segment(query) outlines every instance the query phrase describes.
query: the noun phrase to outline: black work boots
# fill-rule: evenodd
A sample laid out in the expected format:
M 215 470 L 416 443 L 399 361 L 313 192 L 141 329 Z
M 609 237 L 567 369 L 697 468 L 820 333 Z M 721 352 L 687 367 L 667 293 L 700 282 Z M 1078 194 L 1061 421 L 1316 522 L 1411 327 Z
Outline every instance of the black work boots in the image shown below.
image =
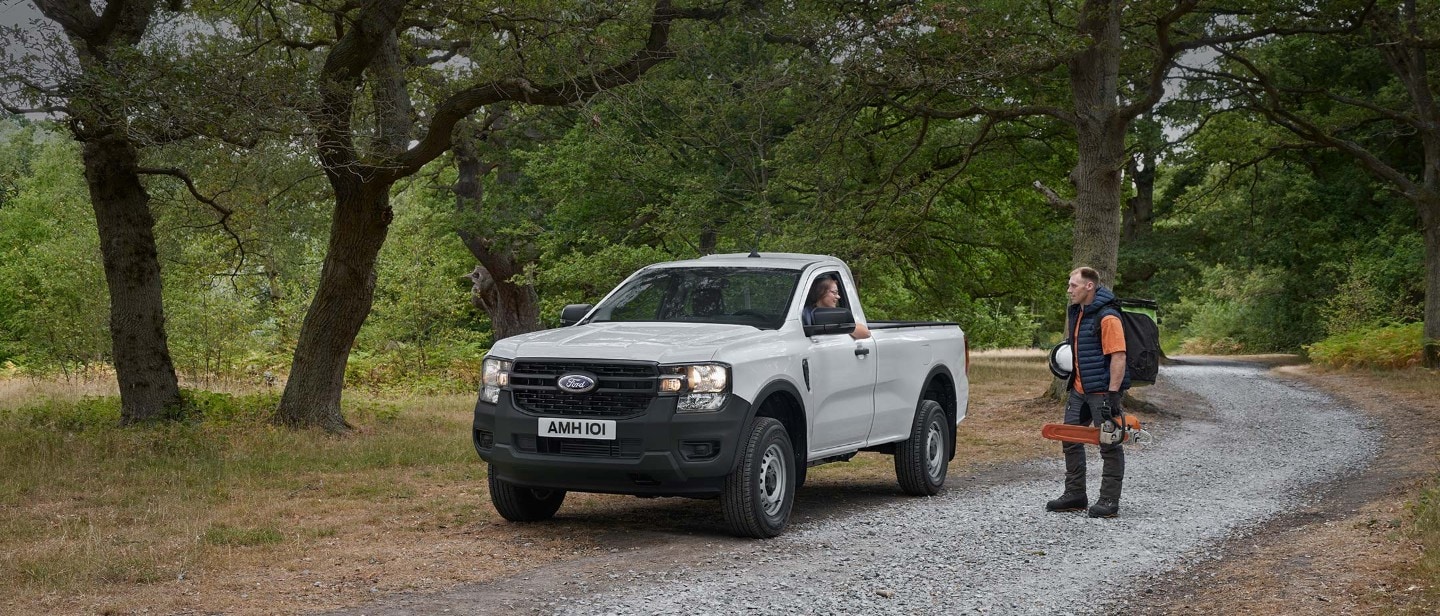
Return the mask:
M 1058 498 L 1046 502 L 1046 510 L 1052 512 L 1065 512 L 1086 510 L 1089 518 L 1110 518 L 1117 517 L 1119 508 L 1118 499 L 1102 497 L 1087 508 L 1088 501 L 1085 493 L 1067 491 Z
M 1088 517 L 1093 518 L 1112 518 L 1117 516 L 1119 508 L 1118 500 L 1109 498 L 1101 497 L 1088 509 Z
M 1088 501 L 1085 491 L 1077 492 L 1068 490 L 1057 499 L 1051 500 L 1046 503 L 1046 510 L 1052 512 L 1059 512 L 1084 510 L 1088 506 Z
M 1051 512 L 1086 511 L 1088 503 L 1086 495 L 1086 456 L 1083 444 L 1062 442 L 1065 461 L 1064 491 L 1061 497 L 1047 502 L 1046 510 Z M 1099 449 L 1103 464 L 1099 497 L 1093 505 L 1088 507 L 1088 516 L 1092 518 L 1112 518 L 1118 515 L 1120 497 L 1122 490 L 1125 461 L 1122 447 L 1118 445 L 1102 445 Z

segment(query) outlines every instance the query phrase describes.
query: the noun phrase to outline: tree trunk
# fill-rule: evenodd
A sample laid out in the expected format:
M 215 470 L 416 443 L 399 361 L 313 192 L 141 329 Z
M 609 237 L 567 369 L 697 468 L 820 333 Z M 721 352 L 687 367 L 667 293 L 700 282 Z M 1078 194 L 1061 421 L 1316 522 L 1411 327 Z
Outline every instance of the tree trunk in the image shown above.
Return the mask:
M 351 428 L 341 413 L 340 402 L 348 356 L 357 335 L 373 305 L 376 277 L 376 260 L 393 216 L 389 203 L 389 184 L 349 182 L 336 173 L 330 178 L 336 192 L 336 203 L 329 241 L 318 287 L 301 327 L 290 373 L 275 418 L 276 422 L 291 427 L 319 427 L 331 432 L 344 432 Z
M 1090 39 L 1091 44 L 1068 63 L 1071 88 L 1075 106 L 1074 123 L 1078 149 L 1077 164 L 1069 177 L 1076 190 L 1074 240 L 1071 265 L 1092 267 L 1099 271 L 1102 284 L 1113 286 L 1118 266 L 1118 258 L 1122 172 L 1126 159 L 1124 144 L 1130 118 L 1122 117 L 1118 108 L 1118 90 L 1121 46 L 1121 6 L 1120 2 L 1095 0 L 1084 4 L 1078 25 L 1079 32 Z
M 1425 251 L 1425 298 L 1423 318 L 1423 348 L 1422 359 L 1424 367 L 1433 369 L 1440 368 L 1440 195 L 1432 191 L 1431 198 L 1417 202 L 1421 220 Z
M 470 275 L 473 282 L 472 300 L 487 313 L 492 324 L 493 339 L 497 340 L 542 329 L 538 294 L 532 282 L 517 283 L 513 280 L 524 273 L 528 261 L 520 257 L 514 247 L 499 247 L 479 229 L 463 228 L 456 230 L 464 244 L 481 265 Z M 457 211 L 477 214 L 481 212 L 483 204 L 482 176 L 495 168 L 480 161 L 475 142 L 479 136 L 458 142 L 454 146 L 457 168 L 457 181 L 452 190 L 455 194 Z M 479 215 L 470 220 L 480 220 Z
M 148 207 L 149 198 L 137 175 L 138 153 L 132 144 L 115 132 L 84 141 L 83 155 L 85 174 L 98 229 L 111 308 L 109 323 L 114 361 L 121 399 L 121 422 L 126 424 L 172 418 L 182 411 L 177 378 L 168 348 L 162 294 L 162 281 L 154 233 L 154 219 Z
M 698 250 L 701 255 L 715 254 L 718 244 L 718 231 L 712 226 L 707 226 L 700 232 Z M 758 240 L 755 249 L 758 249 Z
M 523 273 L 523 269 L 510 255 L 493 255 L 478 244 L 482 241 L 463 231 L 460 234 L 465 244 L 482 264 L 476 267 L 470 276 L 472 283 L 472 301 L 488 315 L 492 323 L 493 340 L 498 340 L 543 329 L 541 324 L 538 294 L 532 284 L 517 284 L 511 281 L 514 277 Z
M 1129 158 L 1127 165 L 1127 173 L 1135 189 L 1135 195 L 1126 200 L 1125 206 L 1122 210 L 1122 222 L 1121 243 L 1132 247 L 1147 242 L 1153 231 L 1154 206 L 1155 152 L 1147 149 Z M 1119 279 L 1128 283 L 1145 282 L 1153 278 L 1158 270 L 1153 260 L 1129 258 L 1125 262 Z
M 1075 216 L 1072 256 L 1074 267 L 1089 266 L 1099 271 L 1102 284 L 1113 287 L 1118 267 L 1118 253 L 1120 238 L 1120 204 L 1122 192 L 1121 169 L 1123 165 L 1124 128 L 1120 126 L 1114 127 L 1080 128 L 1078 164 L 1070 175 L 1076 189 Z
M 1153 230 L 1154 205 L 1155 153 L 1147 150 L 1135 156 L 1140 160 L 1130 159 L 1129 172 L 1136 191 L 1135 195 L 1126 200 L 1126 207 L 1123 211 L 1122 224 L 1122 242 L 1133 242 L 1148 237 Z

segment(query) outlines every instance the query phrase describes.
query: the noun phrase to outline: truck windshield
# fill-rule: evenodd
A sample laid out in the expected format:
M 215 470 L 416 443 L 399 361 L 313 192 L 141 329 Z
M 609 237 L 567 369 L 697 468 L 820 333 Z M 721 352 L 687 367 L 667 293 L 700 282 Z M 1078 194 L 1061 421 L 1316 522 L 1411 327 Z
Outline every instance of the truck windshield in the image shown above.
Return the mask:
M 746 325 L 764 329 L 777 329 L 782 325 L 800 275 L 799 270 L 763 268 L 707 267 L 674 267 L 648 270 L 631 279 L 598 306 L 589 322 L 690 322 Z

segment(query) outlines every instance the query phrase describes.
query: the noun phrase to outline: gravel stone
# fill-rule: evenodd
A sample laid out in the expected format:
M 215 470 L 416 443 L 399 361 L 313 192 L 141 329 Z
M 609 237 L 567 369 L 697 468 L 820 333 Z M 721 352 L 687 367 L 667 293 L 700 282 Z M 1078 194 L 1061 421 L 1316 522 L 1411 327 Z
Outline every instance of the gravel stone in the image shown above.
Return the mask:
M 1128 448 L 1125 488 L 1118 519 L 1089 519 L 1082 513 L 1047 513 L 1042 504 L 1060 493 L 1063 466 L 1057 446 L 1055 460 L 1034 463 L 1054 481 L 1027 481 L 971 491 L 952 483 L 936 498 L 902 498 L 843 517 L 797 525 L 738 563 L 739 551 L 714 555 L 726 567 L 679 568 L 658 581 L 653 574 L 626 572 L 603 594 L 564 598 L 558 613 L 570 616 L 610 614 L 726 614 L 750 612 L 826 615 L 888 613 L 933 614 L 981 613 L 1040 614 L 1123 612 L 1132 600 L 1140 601 L 1151 580 L 1207 559 L 1220 558 L 1215 544 L 1246 532 L 1279 513 L 1307 503 L 1317 486 L 1361 469 L 1375 456 L 1378 446 L 1370 420 L 1304 384 L 1271 380 L 1258 366 L 1227 364 L 1165 366 L 1161 379 L 1207 399 L 1214 416 L 1159 420 L 1155 445 Z M 1097 494 L 1101 463 L 1095 448 L 1089 448 L 1090 496 Z

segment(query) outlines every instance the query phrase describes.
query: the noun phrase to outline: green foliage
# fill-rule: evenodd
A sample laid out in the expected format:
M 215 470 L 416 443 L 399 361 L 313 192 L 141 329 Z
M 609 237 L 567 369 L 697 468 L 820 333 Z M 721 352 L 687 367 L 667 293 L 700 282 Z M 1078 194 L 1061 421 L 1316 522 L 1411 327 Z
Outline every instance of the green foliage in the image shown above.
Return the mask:
M 1203 271 L 1196 287 L 1166 313 L 1174 320 L 1187 340 L 1183 348 L 1187 352 L 1215 353 L 1268 352 L 1292 349 L 1319 328 L 1311 309 L 1309 317 L 1296 313 L 1306 309 L 1286 300 L 1292 294 L 1286 285 L 1292 281 L 1283 270 L 1265 267 L 1242 271 L 1220 264 Z
M 427 202 L 414 189 L 395 196 L 391 236 L 380 253 L 377 265 L 377 284 L 374 305 L 347 364 L 346 384 L 374 389 L 393 388 L 414 393 L 469 391 L 478 380 L 479 362 L 489 344 L 488 324 L 470 301 L 471 283 L 466 276 L 476 266 L 473 257 L 466 251 L 455 232 L 455 217 L 450 210 L 454 205 Z
M 487 316 L 472 305 L 467 275 L 477 263 L 456 237 L 456 228 L 476 232 L 524 265 L 516 280 L 537 285 L 543 323 L 555 326 L 562 305 L 595 301 L 640 266 L 712 252 L 762 250 L 832 254 L 848 261 L 857 276 L 869 318 L 958 320 L 977 348 L 1046 344 L 1061 328 L 1072 231 L 1070 215 L 1047 205 L 1031 186 L 1037 180 L 1061 189 L 1076 159 L 1071 128 L 1042 116 L 1000 123 L 918 117 L 913 105 L 960 109 L 977 103 L 1067 105 L 1071 94 L 1057 73 L 1024 71 L 1084 45 L 1036 6 L 987 2 L 920 4 L 897 12 L 881 5 L 849 7 L 841 20 L 822 2 L 775 6 L 774 13 L 675 26 L 671 45 L 678 55 L 633 84 L 565 108 L 493 105 L 476 117 L 490 129 L 476 145 L 485 165 L 482 207 L 461 213 L 453 203 L 454 161 L 438 161 L 424 172 L 429 181 L 396 185 L 389 238 L 379 257 L 374 307 L 352 350 L 345 383 L 368 391 L 469 392 L 491 335 Z M 1189 350 L 1232 351 L 1298 350 L 1319 339 L 1420 318 L 1423 254 L 1410 204 L 1378 186 L 1348 159 L 1329 152 L 1293 149 L 1294 136 L 1243 110 L 1209 117 L 1215 92 L 1192 83 L 1186 96 L 1131 137 L 1153 147 L 1176 125 L 1207 120 L 1195 139 L 1161 157 L 1154 233 L 1121 246 L 1122 271 L 1146 273 L 1116 282 L 1117 293 L 1160 300 L 1168 341 L 1190 338 Z M 291 138 L 313 93 L 253 86 L 312 73 L 324 52 L 253 46 L 262 41 L 303 37 L 330 26 L 324 12 L 295 5 L 282 21 L 246 20 L 240 36 L 187 43 L 175 32 L 161 33 L 125 87 L 144 85 L 177 100 L 204 100 L 208 88 L 239 102 L 183 109 L 209 129 L 239 134 L 255 124 L 288 136 L 243 149 L 210 141 L 146 146 L 145 166 L 185 168 L 230 214 L 221 228 L 216 209 L 198 204 L 175 177 L 147 177 L 156 219 L 172 356 L 183 378 L 195 385 L 228 380 L 254 384 L 285 373 L 319 273 L 334 201 L 307 148 Z M 0 359 L 37 373 L 104 364 L 109 346 L 103 273 L 76 147 L 38 124 L 0 124 Z M 486 60 L 408 84 L 421 108 L 441 99 L 458 83 L 504 75 L 523 63 L 531 79 L 572 77 L 577 50 L 587 67 L 630 55 L 647 7 L 568 2 L 511 5 L 501 14 L 476 5 L 448 15 L 499 20 L 549 45 L 518 57 L 505 41 L 447 22 L 443 35 L 475 45 L 466 53 Z M 1374 46 L 1356 49 L 1353 40 L 1274 38 L 1256 58 L 1296 85 L 1327 78 L 1343 93 L 1397 109 L 1403 100 Z M 1414 167 L 1415 138 L 1316 99 L 1304 110 L 1390 158 Z M 187 391 L 188 401 L 208 421 L 250 421 L 269 401 L 226 401 Z M 1122 74 L 1143 70 L 1149 49 L 1143 28 L 1129 29 Z M 191 8 L 201 18 L 229 18 L 227 6 L 203 2 Z M 374 102 L 361 96 L 355 126 L 369 126 Z M 1125 19 L 1150 19 L 1159 5 L 1142 4 Z M 432 52 L 406 34 L 401 54 Z M 1061 23 L 1075 20 L 1071 7 L 1056 6 Z M 772 44 L 780 34 L 811 45 Z M 566 31 L 571 17 L 591 25 Z M 530 13 L 564 17 L 530 21 Z
M 1357 250 L 1356 255 L 1339 274 L 1344 276 L 1335 293 L 1326 299 L 1322 310 L 1327 334 L 1331 336 L 1375 327 L 1382 324 L 1417 322 L 1423 318 L 1424 294 L 1424 251 L 1422 237 L 1412 232 L 1375 236 Z
M 0 354 L 26 368 L 39 371 L 67 371 L 103 361 L 108 354 L 108 296 L 99 250 L 99 241 L 83 175 L 76 164 L 79 147 L 52 134 L 38 132 L 29 174 L 18 178 L 16 195 L 0 211 Z
M 1363 368 L 1396 369 L 1418 366 L 1422 360 L 1423 323 L 1412 323 L 1403 325 L 1392 325 L 1363 329 L 1353 329 L 1344 333 L 1336 334 L 1305 347 L 1313 362 L 1326 366 L 1344 368 Z
M 1423 303 L 1423 251 L 1413 225 L 1414 207 L 1407 202 L 1379 189 L 1347 158 L 1324 152 L 1279 157 L 1250 164 L 1229 160 L 1232 150 L 1193 152 L 1183 165 L 1164 174 L 1157 190 L 1165 215 L 1157 221 L 1153 239 L 1140 247 L 1142 258 L 1156 267 L 1157 275 L 1142 287 L 1161 303 L 1167 329 L 1192 339 L 1186 350 L 1218 352 L 1300 351 L 1303 346 L 1348 328 L 1414 319 Z M 1249 131 L 1249 124 L 1226 123 L 1208 127 L 1200 144 L 1206 143 L 1208 131 Z M 1242 298 L 1233 285 L 1240 278 L 1257 295 Z

